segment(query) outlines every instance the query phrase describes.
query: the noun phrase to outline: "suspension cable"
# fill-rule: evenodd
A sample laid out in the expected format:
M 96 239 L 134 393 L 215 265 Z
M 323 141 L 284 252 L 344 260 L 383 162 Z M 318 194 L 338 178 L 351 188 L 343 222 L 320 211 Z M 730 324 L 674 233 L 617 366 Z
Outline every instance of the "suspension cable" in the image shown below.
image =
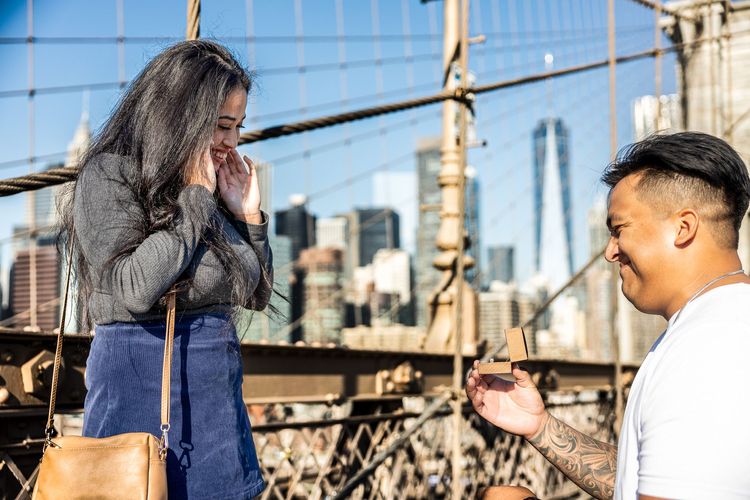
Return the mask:
M 605 67 L 609 64 L 609 59 L 567 68 L 498 82 L 468 89 L 458 89 L 451 93 L 440 93 L 429 96 L 308 120 L 251 131 L 240 136 L 239 144 L 247 144 L 319 129 L 350 122 L 441 102 L 450 99 L 471 102 L 474 94 L 479 94 L 530 83 Z M 38 189 L 74 180 L 77 174 L 77 168 L 68 168 L 52 169 L 42 173 L 0 180 L 0 197 Z M 683 47 L 695 45 L 720 38 L 721 37 L 704 38 L 671 46 L 663 49 L 652 49 L 616 58 L 615 63 L 620 64 L 676 51 Z

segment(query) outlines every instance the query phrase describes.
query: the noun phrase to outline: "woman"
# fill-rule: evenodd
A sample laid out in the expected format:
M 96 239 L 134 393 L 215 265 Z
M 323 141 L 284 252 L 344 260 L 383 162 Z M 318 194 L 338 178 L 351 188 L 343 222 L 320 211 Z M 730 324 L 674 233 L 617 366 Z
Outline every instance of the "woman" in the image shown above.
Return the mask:
M 264 489 L 242 393 L 242 359 L 231 315 L 237 306 L 258 310 L 266 308 L 272 289 L 272 260 L 267 236 L 268 216 L 260 211 L 260 196 L 255 168 L 248 158 L 241 159 L 236 150 L 252 79 L 226 49 L 211 41 L 180 42 L 155 57 L 133 82 L 84 157 L 64 224 L 67 233 L 74 236 L 78 289 L 86 307 L 85 318 L 96 326 L 88 362 L 83 435 L 95 437 L 142 431 L 160 435 L 161 368 L 165 333 L 164 294 L 175 284 L 178 290 L 171 392 L 171 423 L 167 469 L 170 498 L 231 499 L 255 497 Z

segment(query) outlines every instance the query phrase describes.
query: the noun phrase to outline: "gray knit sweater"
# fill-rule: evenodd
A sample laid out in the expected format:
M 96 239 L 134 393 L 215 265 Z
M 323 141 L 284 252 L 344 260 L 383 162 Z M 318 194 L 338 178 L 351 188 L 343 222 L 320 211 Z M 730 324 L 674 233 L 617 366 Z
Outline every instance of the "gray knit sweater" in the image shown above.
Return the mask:
M 218 208 L 213 196 L 205 187 L 194 185 L 184 188 L 178 198 L 180 213 L 172 230 L 161 230 L 148 235 L 133 253 L 118 258 L 113 264 L 106 265 L 116 252 L 124 236 L 135 231 L 135 218 L 131 215 L 141 210 L 124 180 L 136 175 L 132 161 L 120 156 L 102 154 L 93 159 L 81 173 L 76 189 L 74 215 L 77 236 L 91 273 L 94 290 L 89 302 L 91 320 L 96 324 L 139 321 L 164 318 L 164 311 L 157 302 L 178 278 L 192 278 L 192 287 L 178 296 L 178 309 L 192 313 L 229 310 L 236 305 L 247 307 L 251 304 L 231 304 L 227 273 L 216 256 L 200 238 L 211 218 L 217 218 L 222 225 L 227 239 L 245 268 L 248 291 L 254 296 L 254 309 L 264 309 L 270 297 L 272 282 L 272 256 L 267 237 L 268 217 L 264 212 L 262 224 L 256 225 L 225 217 Z M 262 277 L 261 266 L 266 270 L 268 281 Z

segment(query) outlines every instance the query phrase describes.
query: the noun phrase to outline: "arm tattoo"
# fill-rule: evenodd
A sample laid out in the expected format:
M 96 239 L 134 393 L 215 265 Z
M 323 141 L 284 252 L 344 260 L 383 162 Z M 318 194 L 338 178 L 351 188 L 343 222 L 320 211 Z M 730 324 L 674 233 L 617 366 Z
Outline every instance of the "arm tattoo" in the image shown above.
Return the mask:
M 540 433 L 528 441 L 539 451 L 556 467 L 586 492 L 599 499 L 611 499 L 614 493 L 617 447 L 597 440 L 576 430 L 550 415 Z

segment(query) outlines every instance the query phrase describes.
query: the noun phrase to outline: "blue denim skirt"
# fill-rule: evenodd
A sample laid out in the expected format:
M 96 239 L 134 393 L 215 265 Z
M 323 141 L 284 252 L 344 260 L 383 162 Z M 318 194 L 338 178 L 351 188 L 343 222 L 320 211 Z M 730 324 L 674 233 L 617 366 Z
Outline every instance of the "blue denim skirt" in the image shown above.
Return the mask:
M 171 393 L 169 447 L 167 462 L 169 499 L 245 499 L 254 497 L 263 491 L 265 484 L 260 471 L 248 416 L 242 396 L 242 361 L 239 342 L 231 319 L 225 314 L 179 315 L 175 324 L 174 348 L 171 375 Z M 160 433 L 161 372 L 165 338 L 165 321 L 141 323 L 118 323 L 96 326 L 86 369 L 86 384 L 88 391 L 85 401 L 83 436 L 103 437 L 130 432 L 149 432 L 158 437 Z

